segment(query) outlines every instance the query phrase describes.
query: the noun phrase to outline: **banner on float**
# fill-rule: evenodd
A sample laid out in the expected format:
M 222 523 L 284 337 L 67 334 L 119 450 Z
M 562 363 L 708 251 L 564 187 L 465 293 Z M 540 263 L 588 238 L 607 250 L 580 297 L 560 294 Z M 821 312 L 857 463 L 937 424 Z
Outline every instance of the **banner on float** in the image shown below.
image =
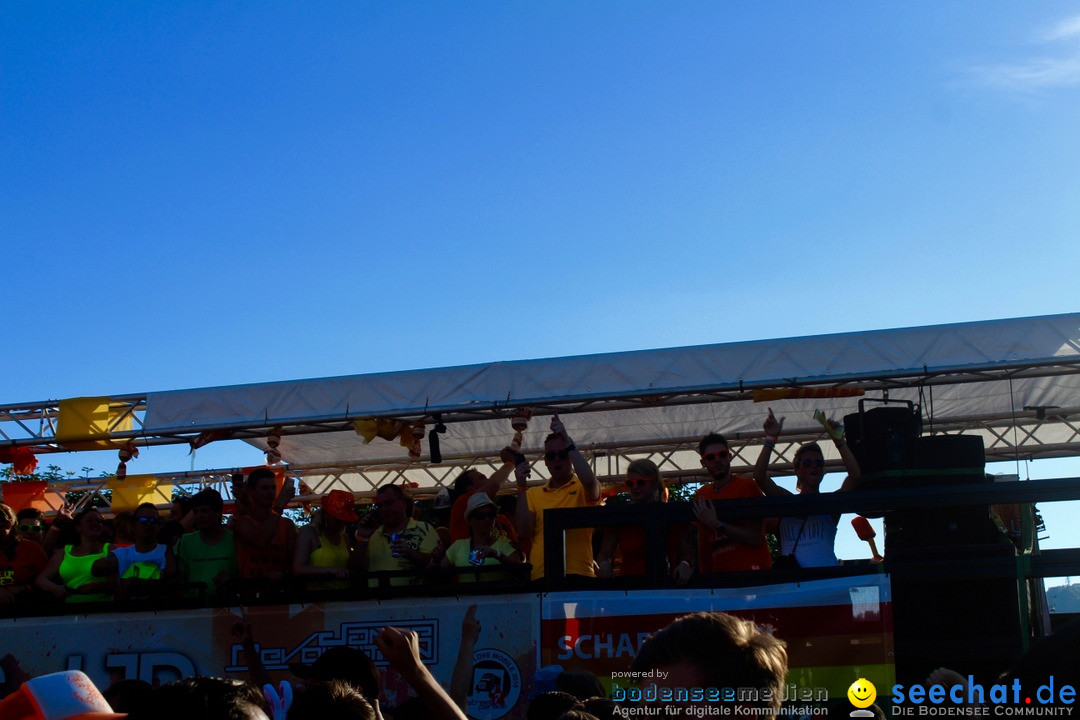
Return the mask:
M 850 685 L 861 677 L 871 680 L 877 687 L 891 687 L 895 681 L 890 583 L 887 575 L 870 575 L 741 588 L 554 593 L 543 597 L 539 665 L 560 665 L 564 670 L 583 669 L 596 674 L 609 688 L 614 672 L 616 681 L 628 668 L 644 639 L 682 615 L 702 611 L 723 611 L 752 621 L 786 642 L 789 661 L 788 688 L 809 689 L 814 697 L 844 698 Z
M 14 656 L 22 670 L 33 676 L 69 669 L 83 670 L 102 688 L 122 679 L 137 678 L 157 684 L 195 675 L 227 676 L 248 679 L 248 660 L 239 642 L 242 622 L 250 622 L 260 659 L 275 681 L 292 678 L 290 663 L 311 664 L 329 647 L 345 645 L 365 651 L 383 672 L 384 697 L 392 707 L 410 694 L 407 683 L 389 667 L 374 644 L 374 637 L 387 625 L 416 631 L 423 662 L 443 686 L 449 686 L 458 658 L 465 616 L 471 605 L 480 630 L 470 663 L 469 715 L 478 720 L 524 719 L 535 665 L 539 605 L 536 593 L 462 598 L 412 598 L 385 601 L 339 602 L 236 608 L 215 608 L 122 614 L 112 613 L 0 620 L 4 649 Z

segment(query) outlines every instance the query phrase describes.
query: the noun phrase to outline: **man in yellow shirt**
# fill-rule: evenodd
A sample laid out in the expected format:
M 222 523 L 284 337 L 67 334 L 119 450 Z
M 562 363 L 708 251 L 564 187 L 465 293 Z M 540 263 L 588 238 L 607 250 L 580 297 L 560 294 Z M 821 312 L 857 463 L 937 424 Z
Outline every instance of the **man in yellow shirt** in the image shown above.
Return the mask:
M 531 577 L 534 581 L 544 577 L 544 511 L 548 509 L 596 506 L 600 499 L 600 486 L 588 462 L 568 435 L 556 413 L 551 420 L 551 433 L 545 441 L 545 461 L 550 477 L 545 485 L 529 488 L 527 484 L 529 468 L 527 463 L 521 463 L 515 468 L 518 496 L 516 515 L 517 533 L 522 540 L 531 539 L 530 561 L 533 567 Z M 595 577 L 592 548 L 592 528 L 567 530 L 565 540 L 566 576 Z
M 391 586 L 419 584 L 423 579 L 420 573 L 428 567 L 432 552 L 438 543 L 438 535 L 430 524 L 410 518 L 407 513 L 407 496 L 400 485 L 388 484 L 378 489 L 375 499 L 380 525 L 376 527 L 361 525 L 357 532 L 357 540 L 367 546 L 362 548 L 361 562 L 365 570 L 370 572 L 387 571 L 414 571 L 413 577 L 394 577 L 389 580 Z M 378 585 L 377 579 L 371 578 L 368 585 L 374 587 Z

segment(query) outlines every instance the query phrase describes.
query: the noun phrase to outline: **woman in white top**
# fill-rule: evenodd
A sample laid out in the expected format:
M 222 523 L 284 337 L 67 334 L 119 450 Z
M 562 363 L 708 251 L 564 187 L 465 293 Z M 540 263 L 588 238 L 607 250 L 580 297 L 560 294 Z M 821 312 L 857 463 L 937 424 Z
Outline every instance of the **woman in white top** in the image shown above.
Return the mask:
M 780 519 L 778 531 L 782 557 L 793 557 L 800 567 L 821 567 L 836 566 L 838 562 L 833 548 L 839 515 L 821 514 L 804 517 L 785 517 Z M 795 454 L 794 467 L 797 480 L 796 489 L 799 494 L 818 494 L 824 473 L 825 461 L 821 447 L 816 443 L 808 443 L 801 446 Z M 767 471 L 772 452 L 782 430 L 784 417 L 777 421 L 771 409 L 763 426 L 766 438 L 754 469 L 754 480 L 763 493 L 769 496 L 784 496 L 794 493 L 776 484 Z M 825 429 L 833 440 L 848 473 L 839 491 L 853 490 L 860 478 L 859 465 L 844 439 L 843 428 L 836 421 L 822 419 Z M 788 564 L 780 560 L 779 566 Z

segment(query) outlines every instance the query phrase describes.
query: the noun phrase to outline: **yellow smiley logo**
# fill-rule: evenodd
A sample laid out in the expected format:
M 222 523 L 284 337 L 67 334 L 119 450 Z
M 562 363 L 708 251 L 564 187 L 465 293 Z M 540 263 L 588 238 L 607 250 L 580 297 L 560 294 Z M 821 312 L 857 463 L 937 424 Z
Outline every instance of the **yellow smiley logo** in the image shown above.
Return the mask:
M 847 693 L 849 700 L 854 707 L 863 709 L 868 707 L 874 703 L 876 699 L 876 688 L 871 682 L 861 677 L 850 686 Z

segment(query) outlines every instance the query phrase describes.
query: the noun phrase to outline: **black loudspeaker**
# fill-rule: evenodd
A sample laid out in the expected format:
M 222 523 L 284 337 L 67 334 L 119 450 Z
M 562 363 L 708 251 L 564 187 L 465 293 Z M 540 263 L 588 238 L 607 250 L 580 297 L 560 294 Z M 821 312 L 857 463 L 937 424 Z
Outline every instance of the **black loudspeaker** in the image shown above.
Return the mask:
M 940 548 L 951 548 L 964 545 L 985 545 L 997 541 L 1000 534 L 990 519 L 988 505 L 976 506 L 937 507 L 885 513 L 886 556 L 897 551 Z M 985 451 L 982 436 L 940 435 L 919 438 L 914 446 L 912 465 L 899 480 L 904 487 L 931 487 L 952 485 L 988 483 L 985 471 Z
M 871 487 L 891 484 L 891 479 L 913 466 L 916 453 L 915 446 L 921 434 L 922 425 L 919 407 L 910 402 L 865 410 L 863 399 L 859 404 L 859 412 L 843 417 L 847 442 L 859 464 L 863 477 L 871 482 Z
M 948 484 L 975 482 L 985 482 L 985 452 L 984 444 L 982 436 L 964 435 L 936 435 L 917 438 L 916 447 L 916 468 L 921 471 L 926 471 L 941 477 Z M 951 476 L 957 479 L 950 481 L 946 479 Z
M 939 560 L 946 556 L 959 572 L 989 560 L 1011 561 L 1013 553 L 1010 547 L 989 545 L 978 548 L 969 547 L 896 554 L 888 559 L 892 566 L 891 590 L 897 683 L 925 683 L 930 671 L 943 666 L 980 677 L 994 678 L 1023 652 L 1021 616 L 1025 609 L 1019 605 L 1017 579 L 972 577 L 954 579 L 919 577 L 920 559 Z M 903 564 L 915 570 L 915 575 L 903 572 Z
M 985 577 L 979 572 L 989 564 L 1012 565 L 1015 549 L 990 520 L 988 506 L 927 507 L 885 514 L 885 557 L 891 578 L 897 683 L 923 683 L 933 669 L 943 666 L 980 677 L 996 677 L 1022 650 L 1021 612 L 1016 577 Z M 891 478 L 900 487 L 924 487 L 990 483 L 985 473 L 985 452 L 982 436 L 940 435 L 917 438 L 909 455 L 908 466 L 901 475 Z M 954 577 L 969 569 L 975 574 L 969 577 Z

